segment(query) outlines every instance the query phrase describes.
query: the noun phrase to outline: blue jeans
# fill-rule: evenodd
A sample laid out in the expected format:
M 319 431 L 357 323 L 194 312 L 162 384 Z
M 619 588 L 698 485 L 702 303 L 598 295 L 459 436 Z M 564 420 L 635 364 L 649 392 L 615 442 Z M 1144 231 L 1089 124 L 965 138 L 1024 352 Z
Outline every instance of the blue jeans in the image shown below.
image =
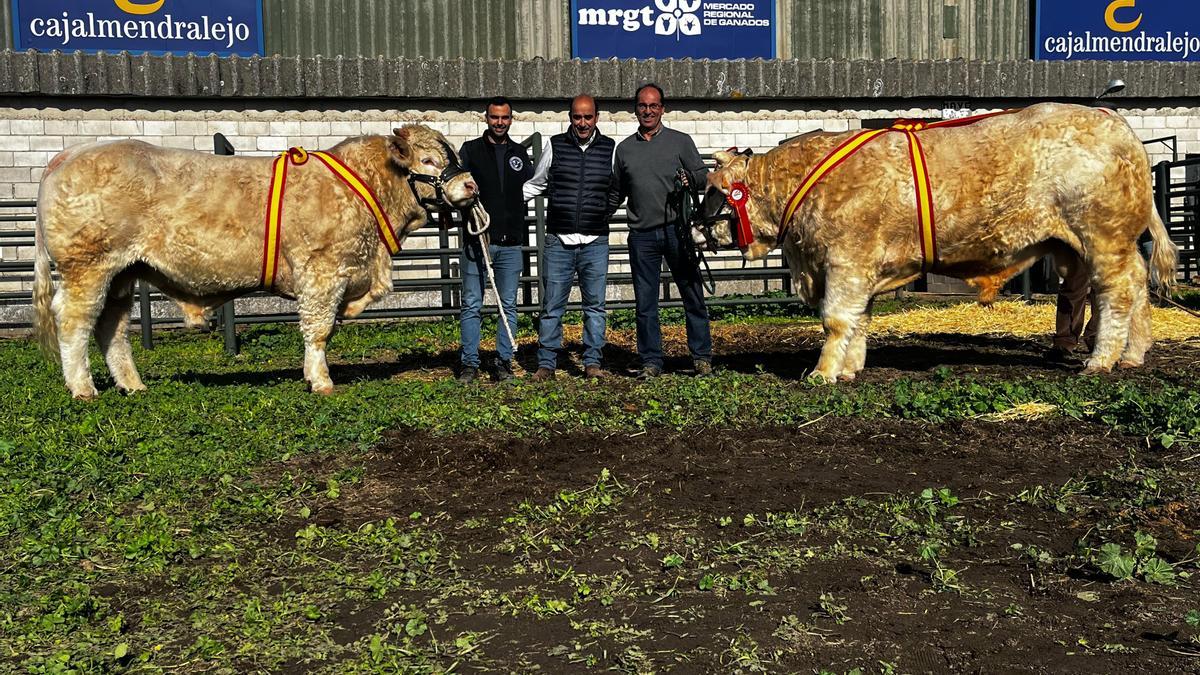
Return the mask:
M 609 252 L 608 236 L 602 236 L 587 244 L 574 246 L 565 246 L 557 235 L 547 234 L 543 261 L 544 289 L 543 309 L 539 323 L 538 367 L 556 368 L 557 351 L 562 347 L 562 320 L 574 278 L 578 274 L 583 312 L 584 365 L 600 365 L 605 341 L 606 316 L 605 298 Z
M 688 346 L 693 360 L 711 361 L 711 337 L 702 281 L 699 270 L 686 259 L 674 227 L 668 225 L 648 230 L 630 230 L 628 237 L 631 269 L 634 283 L 638 353 L 643 366 L 663 367 L 662 343 L 659 314 L 659 296 L 661 265 L 665 259 L 684 305 Z
M 461 257 L 462 293 L 462 303 L 460 318 L 461 362 L 464 367 L 480 368 L 479 352 L 481 313 L 487 279 L 480 241 L 472 237 L 465 246 Z M 493 244 L 489 248 L 497 289 L 511 330 L 515 333 L 517 326 L 516 298 L 519 278 L 522 268 L 521 246 L 501 246 Z M 513 356 L 513 346 L 502 326 L 497 326 L 498 333 L 496 341 L 498 356 L 501 360 L 510 361 Z

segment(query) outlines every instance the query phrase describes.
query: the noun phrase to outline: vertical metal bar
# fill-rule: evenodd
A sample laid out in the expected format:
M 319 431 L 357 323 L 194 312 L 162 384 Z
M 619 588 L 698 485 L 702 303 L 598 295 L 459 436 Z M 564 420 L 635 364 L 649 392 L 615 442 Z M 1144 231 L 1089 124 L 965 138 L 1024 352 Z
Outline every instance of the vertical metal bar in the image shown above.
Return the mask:
M 234 301 L 230 300 L 221 307 L 219 315 L 223 333 L 224 351 L 230 356 L 239 354 L 239 345 L 236 332 L 236 315 Z M 231 156 L 235 154 L 235 149 L 224 135 L 216 132 L 213 137 L 214 149 L 214 154 L 221 156 Z M 217 196 L 218 199 L 224 196 Z
M 535 200 L 534 206 L 535 214 L 535 235 L 537 278 L 537 286 L 538 306 L 544 309 L 545 293 L 544 285 L 545 277 L 542 266 L 545 255 L 546 235 L 546 201 L 544 196 L 538 196 Z M 536 132 L 527 139 L 533 144 L 536 157 L 540 157 L 542 146 L 541 136 L 540 132 Z
M 1032 288 L 1031 269 L 1027 268 L 1022 274 L 1021 280 L 1022 288 L 1022 294 L 1025 302 L 1031 302 L 1032 298 Z
M 449 223 L 438 229 L 440 281 L 447 282 L 453 278 L 450 259 L 452 254 L 449 247 Z M 454 306 L 453 288 L 447 283 L 442 283 L 441 288 L 441 302 L 442 308 L 447 309 Z
M 146 349 L 153 349 L 151 305 L 149 295 L 150 287 L 144 280 L 138 279 L 139 306 L 140 314 L 139 320 L 141 331 L 142 346 Z
M 542 145 L 540 132 L 536 132 L 528 138 L 526 142 L 531 144 L 532 150 L 532 160 L 536 166 L 542 156 Z M 523 291 L 521 304 L 527 307 L 531 307 L 533 303 L 533 284 L 527 281 L 521 284 Z M 532 252 L 526 250 L 522 256 L 522 276 L 531 276 L 533 268 L 532 264 L 533 260 Z M 535 202 L 535 222 L 538 217 L 537 213 L 544 204 L 540 198 Z M 541 274 L 537 277 L 539 285 L 541 282 Z M 539 298 L 542 296 L 539 288 Z
M 1170 165 L 1164 160 L 1154 165 L 1152 170 L 1154 179 L 1154 201 L 1156 210 L 1164 225 L 1169 228 L 1170 202 L 1169 194 L 1170 186 Z M 1190 265 L 1184 264 L 1184 272 L 1185 282 L 1190 278 Z

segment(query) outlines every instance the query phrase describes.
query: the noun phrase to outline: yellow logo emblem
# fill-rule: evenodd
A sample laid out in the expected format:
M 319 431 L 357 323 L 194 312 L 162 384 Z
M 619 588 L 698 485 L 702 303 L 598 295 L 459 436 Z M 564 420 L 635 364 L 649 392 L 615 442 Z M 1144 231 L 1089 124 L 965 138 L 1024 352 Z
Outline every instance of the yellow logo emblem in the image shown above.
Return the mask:
M 1105 14 L 1105 21 L 1108 28 L 1116 32 L 1129 32 L 1137 28 L 1143 17 L 1140 12 L 1133 21 L 1125 22 L 1118 21 L 1115 15 L 1117 10 L 1124 8 L 1134 8 L 1137 0 L 1113 0 L 1107 7 Z
M 126 13 L 138 15 L 146 15 L 151 14 L 159 10 L 163 5 L 166 0 L 158 0 L 144 4 L 138 3 L 131 0 L 114 0 L 117 7 Z

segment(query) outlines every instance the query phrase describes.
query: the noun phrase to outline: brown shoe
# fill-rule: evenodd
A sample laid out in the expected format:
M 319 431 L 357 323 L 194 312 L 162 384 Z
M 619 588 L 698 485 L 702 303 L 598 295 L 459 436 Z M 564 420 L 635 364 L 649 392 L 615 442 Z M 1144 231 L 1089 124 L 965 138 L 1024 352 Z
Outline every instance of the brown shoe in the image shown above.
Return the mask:
M 585 379 L 600 379 L 607 378 L 610 374 L 601 367 L 601 366 L 593 364 L 594 365 L 586 365 L 584 375 Z
M 696 359 L 694 362 L 694 372 L 697 377 L 703 377 L 712 375 L 713 371 L 712 361 L 700 359 Z
M 535 382 L 543 382 L 553 380 L 556 375 L 555 369 L 546 367 L 539 367 L 537 371 L 531 376 L 531 380 Z

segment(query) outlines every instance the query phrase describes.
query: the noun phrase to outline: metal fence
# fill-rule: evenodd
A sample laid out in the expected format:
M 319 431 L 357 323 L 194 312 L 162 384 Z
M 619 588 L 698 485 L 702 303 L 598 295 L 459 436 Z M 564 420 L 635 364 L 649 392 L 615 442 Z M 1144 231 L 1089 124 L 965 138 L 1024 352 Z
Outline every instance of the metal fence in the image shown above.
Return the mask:
M 363 320 L 392 318 L 457 316 L 461 300 L 461 230 L 457 227 L 444 227 L 435 220 L 430 226 L 417 231 L 406 240 L 404 249 L 393 257 L 393 290 L 402 300 L 394 306 L 366 310 L 358 318 Z M 731 282 L 738 282 L 736 297 L 718 295 L 709 299 L 710 306 L 798 303 L 791 295 L 791 279 L 781 254 L 777 252 L 752 265 L 744 265 L 739 251 L 709 255 L 712 276 L 718 285 L 718 292 L 729 293 Z M 28 305 L 31 301 L 33 229 L 35 201 L 0 201 L 0 264 L 0 305 Z M 546 206 L 541 196 L 533 202 L 526 218 L 533 242 L 523 248 L 523 269 L 519 279 L 518 312 L 531 313 L 540 310 L 541 280 L 538 263 L 544 253 Z M 246 309 L 258 298 L 270 297 L 266 292 L 256 292 L 224 306 L 216 318 L 218 326 L 224 331 L 227 351 L 236 352 L 236 326 L 258 323 L 299 321 L 295 312 L 285 309 Z M 631 297 L 631 292 L 621 293 L 622 287 L 632 290 L 632 275 L 628 268 L 627 226 L 623 210 L 618 212 L 612 222 L 608 287 L 620 297 Z M 153 325 L 180 324 L 182 317 L 157 315 L 152 308 L 166 299 L 142 281 L 138 286 L 138 318 L 144 347 L 153 346 Z M 675 294 L 671 275 L 664 269 L 661 276 L 660 306 L 666 308 L 683 306 Z M 535 163 L 541 152 L 541 135 L 536 133 L 522 143 L 532 150 Z M 216 154 L 233 154 L 233 149 L 219 133 L 213 140 Z M 611 299 L 605 305 L 610 309 L 633 309 L 632 300 Z M 31 323 L 27 318 L 0 322 L 0 328 L 25 328 Z M 783 291 L 783 297 L 759 297 L 770 291 Z M 579 310 L 579 302 L 570 302 L 567 310 Z M 495 307 L 485 305 L 484 312 L 495 314 Z
M 409 236 L 405 248 L 393 258 L 393 292 L 403 301 L 387 307 L 365 310 L 359 319 L 374 319 L 457 316 L 461 300 L 461 235 L 459 229 L 436 223 Z M 1200 200 L 1200 156 L 1161 162 L 1154 167 L 1156 206 L 1180 252 L 1180 274 L 1186 282 L 1200 276 L 1200 252 L 1198 248 L 1198 204 Z M 718 283 L 718 292 L 730 293 L 730 283 L 737 283 L 735 295 L 716 295 L 708 300 L 712 306 L 798 303 L 791 295 L 791 277 L 779 251 L 752 265 L 746 265 L 738 251 L 729 251 L 709 256 L 713 277 Z M 17 307 L 30 305 L 33 264 L 35 201 L 0 199 L 0 306 Z M 538 312 L 542 289 L 538 263 L 544 251 L 546 207 L 541 196 L 533 201 L 526 220 L 534 241 L 523 248 L 523 269 L 519 278 L 518 311 L 524 313 Z M 296 322 L 296 313 L 276 306 L 266 310 L 245 307 L 255 299 L 270 297 L 267 293 L 257 292 L 231 303 L 223 306 L 216 319 L 225 336 L 226 350 L 237 351 L 236 326 L 269 322 Z M 628 268 L 627 228 L 624 213 L 619 211 L 613 222 L 608 281 L 610 289 L 632 288 L 632 275 Z M 143 346 L 152 347 L 154 325 L 182 323 L 182 317 L 153 312 L 155 305 L 169 300 L 143 282 L 138 283 L 138 312 Z M 1055 290 L 1049 265 L 1042 265 L 1040 274 L 1027 272 L 1011 284 L 1008 290 L 1026 295 Z M 674 297 L 671 275 L 664 269 L 661 275 L 660 307 L 680 307 L 682 303 Z M 27 328 L 31 324 L 28 315 L 18 320 L 0 320 L 0 328 Z M 216 154 L 233 154 L 233 149 L 219 133 L 213 140 Z M 541 135 L 535 134 L 523 142 L 532 149 L 535 162 L 541 151 Z M 635 307 L 631 300 L 609 299 L 608 309 L 627 309 Z M 570 302 L 568 310 L 579 310 L 579 302 Z M 617 293 L 618 297 L 631 297 L 631 292 Z M 494 305 L 483 310 L 494 315 Z
M 1179 248 L 1179 265 L 1177 271 L 1185 282 L 1190 282 L 1196 277 L 1200 277 L 1200 251 L 1197 247 L 1200 242 L 1200 155 L 1195 155 L 1182 160 L 1164 161 L 1154 166 L 1156 208 L 1173 240 Z

